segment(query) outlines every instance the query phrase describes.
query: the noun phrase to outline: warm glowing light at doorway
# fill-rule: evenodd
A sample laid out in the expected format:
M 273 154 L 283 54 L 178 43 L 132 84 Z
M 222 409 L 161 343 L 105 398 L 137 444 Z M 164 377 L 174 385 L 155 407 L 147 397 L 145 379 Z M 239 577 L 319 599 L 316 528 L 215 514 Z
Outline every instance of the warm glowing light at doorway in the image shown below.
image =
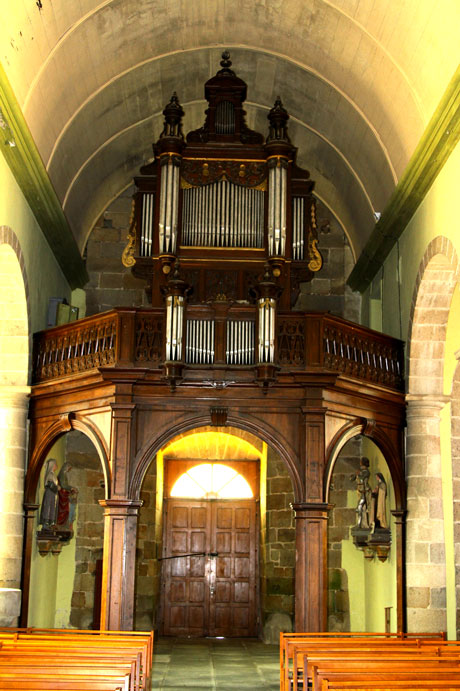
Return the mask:
M 214 464 L 208 463 L 195 466 L 180 476 L 174 485 L 171 491 L 171 497 L 178 497 L 201 498 L 205 499 L 220 498 L 225 499 L 230 498 L 239 499 L 252 498 L 253 494 L 247 481 L 237 471 L 230 467 L 222 464 Z

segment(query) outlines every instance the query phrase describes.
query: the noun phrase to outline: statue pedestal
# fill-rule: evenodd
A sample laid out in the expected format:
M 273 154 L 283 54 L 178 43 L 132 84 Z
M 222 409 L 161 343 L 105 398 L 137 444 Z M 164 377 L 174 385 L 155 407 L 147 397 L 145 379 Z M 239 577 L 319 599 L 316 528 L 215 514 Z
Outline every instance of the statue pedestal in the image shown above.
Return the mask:
M 2 627 L 17 626 L 21 607 L 21 590 L 14 588 L 0 588 L 0 626 Z

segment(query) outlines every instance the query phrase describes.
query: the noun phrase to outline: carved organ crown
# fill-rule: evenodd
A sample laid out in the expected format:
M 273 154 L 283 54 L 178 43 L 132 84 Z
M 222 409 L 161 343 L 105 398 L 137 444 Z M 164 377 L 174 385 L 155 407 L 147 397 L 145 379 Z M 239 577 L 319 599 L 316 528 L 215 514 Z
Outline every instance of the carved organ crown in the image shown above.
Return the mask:
M 175 92 L 163 112 L 164 128 L 154 147 L 154 160 L 141 168 L 136 184 L 128 245 L 122 260 L 137 276 L 147 278 L 153 307 L 166 304 L 165 362 L 213 363 L 214 319 L 188 319 L 184 328 L 180 323 L 187 305 L 213 303 L 257 306 L 257 319 L 243 319 L 241 315 L 227 321 L 227 341 L 237 340 L 239 345 L 227 345 L 226 364 L 274 364 L 274 326 L 276 309 L 290 310 L 297 297 L 300 282 L 309 280 L 321 268 L 322 259 L 318 249 L 313 182 L 306 171 L 296 165 L 296 149 L 290 141 L 287 130 L 289 116 L 278 97 L 268 116 L 268 137 L 249 129 L 245 121 L 246 84 L 232 71 L 229 53 L 222 54 L 221 69 L 205 85 L 205 96 L 208 103 L 204 125 L 184 137 L 182 130 L 183 111 Z M 187 343 L 184 353 L 181 345 L 186 335 Z M 191 347 L 198 339 L 200 346 Z

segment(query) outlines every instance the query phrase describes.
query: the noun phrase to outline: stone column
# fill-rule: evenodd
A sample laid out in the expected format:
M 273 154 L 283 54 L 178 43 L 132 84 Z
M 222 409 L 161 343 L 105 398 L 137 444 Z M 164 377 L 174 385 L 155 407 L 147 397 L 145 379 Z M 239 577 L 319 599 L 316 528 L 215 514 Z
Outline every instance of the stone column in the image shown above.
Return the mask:
M 295 606 L 295 630 L 299 632 L 320 631 L 327 631 L 327 527 L 328 513 L 332 506 L 324 503 L 298 503 L 291 505 L 295 512 L 296 526 L 296 583 Z
M 23 544 L 24 521 L 23 506 L 23 492 L 26 461 L 26 424 L 30 386 L 0 386 L 0 513 L 0 625 L 17 625 L 20 608 L 21 595 L 20 586 Z
M 109 499 L 98 502 L 104 507 L 104 535 L 101 613 L 101 629 L 112 630 L 132 630 L 134 613 L 134 595 L 137 525 L 138 512 L 143 501 L 124 499 Z
M 442 474 L 440 440 L 440 413 L 448 399 L 444 396 L 416 395 L 408 395 L 406 469 L 407 485 L 406 564 L 407 604 L 407 627 L 409 632 L 446 630 L 446 576 L 443 509 L 442 498 Z

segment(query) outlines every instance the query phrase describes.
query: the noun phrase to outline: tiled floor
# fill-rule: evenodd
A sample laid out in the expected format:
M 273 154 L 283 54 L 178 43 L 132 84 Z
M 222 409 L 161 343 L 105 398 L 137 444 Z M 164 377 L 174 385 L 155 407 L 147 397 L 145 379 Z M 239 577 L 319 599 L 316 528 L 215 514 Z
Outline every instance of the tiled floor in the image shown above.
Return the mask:
M 190 639 L 162 638 L 154 644 L 154 653 L 152 683 L 152 689 L 166 689 L 170 691 L 178 691 L 184 689 L 188 691 L 233 691 L 238 690 L 279 691 L 279 649 L 277 645 L 266 645 L 256 639 Z

